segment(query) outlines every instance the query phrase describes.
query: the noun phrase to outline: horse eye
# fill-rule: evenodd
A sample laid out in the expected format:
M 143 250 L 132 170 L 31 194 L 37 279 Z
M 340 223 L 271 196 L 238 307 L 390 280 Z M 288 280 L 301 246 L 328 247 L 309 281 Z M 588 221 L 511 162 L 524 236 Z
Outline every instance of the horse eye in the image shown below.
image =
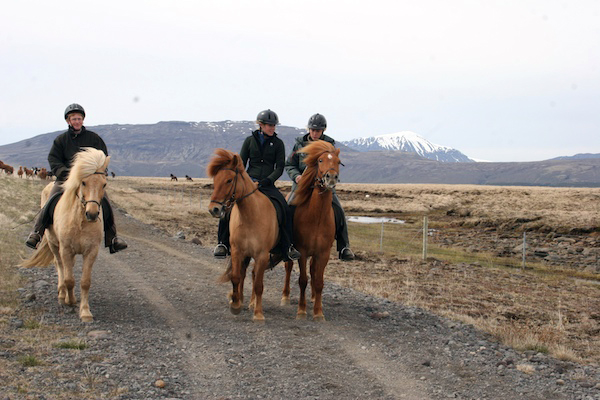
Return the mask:
M 106 186 L 106 184 L 104 184 L 103 187 L 104 189 Z
M 320 159 L 318 161 L 319 163 L 323 163 L 321 162 L 324 160 Z
M 233 179 L 229 179 L 225 182 L 229 184 L 230 183 L 234 180 Z
M 86 183 L 82 181 L 82 186 L 86 186 Z

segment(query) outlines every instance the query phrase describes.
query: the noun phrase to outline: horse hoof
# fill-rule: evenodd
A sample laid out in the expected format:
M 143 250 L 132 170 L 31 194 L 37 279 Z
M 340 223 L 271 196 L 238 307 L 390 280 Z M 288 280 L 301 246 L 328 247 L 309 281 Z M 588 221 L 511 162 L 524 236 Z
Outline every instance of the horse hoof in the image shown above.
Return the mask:
M 258 323 L 265 323 L 265 319 L 263 315 L 259 315 L 259 316 L 254 315 L 253 318 L 253 322 Z
M 240 314 L 241 310 L 241 307 L 238 308 L 230 307 L 230 312 L 235 315 L 236 315 Z
M 326 320 L 324 316 L 324 315 L 313 316 L 313 321 L 318 322 L 325 322 Z
M 297 320 L 306 320 L 307 318 L 307 314 L 305 313 L 298 313 L 296 317 Z
M 282 298 L 280 304 L 280 306 L 287 306 L 291 304 L 290 302 L 290 298 L 288 297 L 284 298 Z
M 86 323 L 90 323 L 93 322 L 93 317 L 91 316 L 82 316 L 81 318 L 82 322 Z

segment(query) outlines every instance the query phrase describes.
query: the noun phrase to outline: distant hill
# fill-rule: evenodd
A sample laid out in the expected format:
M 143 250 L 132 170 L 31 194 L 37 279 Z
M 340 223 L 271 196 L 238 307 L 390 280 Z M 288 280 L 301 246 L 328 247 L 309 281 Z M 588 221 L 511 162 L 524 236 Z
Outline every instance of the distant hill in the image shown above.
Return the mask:
M 360 152 L 338 142 L 344 166 L 341 171 L 341 182 L 398 183 L 429 183 L 564 186 L 583 186 L 600 187 L 600 158 L 567 159 L 514 163 L 443 162 L 428 159 L 413 153 L 389 150 Z M 254 123 L 249 121 L 222 121 L 218 122 L 162 122 L 144 125 L 104 125 L 87 127 L 103 136 L 112 157 L 110 169 L 118 175 L 141 176 L 168 176 L 172 173 L 178 176 L 206 177 L 205 170 L 215 148 L 222 147 L 239 153 L 243 141 L 254 128 Z M 47 156 L 53 140 L 60 132 L 51 132 L 12 144 L 0 146 L 0 160 L 13 166 L 48 167 Z M 277 130 L 280 138 L 284 141 L 288 155 L 296 137 L 306 132 L 302 129 L 280 125 Z M 281 179 L 289 179 L 285 173 Z
M 359 151 L 377 151 L 388 150 L 409 152 L 414 153 L 425 158 L 443 162 L 475 162 L 459 151 L 449 147 L 433 144 L 424 138 L 413 132 L 407 131 L 402 132 L 371 137 L 359 138 L 342 142 L 349 147 Z
M 581 153 L 571 156 L 564 156 L 553 158 L 553 160 L 558 160 L 577 159 L 585 159 L 596 158 L 600 158 L 600 153 Z

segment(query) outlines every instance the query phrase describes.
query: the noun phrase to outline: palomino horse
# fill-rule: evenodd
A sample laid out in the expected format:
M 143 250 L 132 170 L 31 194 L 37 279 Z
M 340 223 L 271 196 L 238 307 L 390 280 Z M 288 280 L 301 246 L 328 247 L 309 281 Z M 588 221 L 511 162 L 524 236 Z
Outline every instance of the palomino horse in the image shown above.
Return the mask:
M 324 271 L 329 259 L 330 252 L 335 236 L 335 221 L 332 205 L 333 191 L 338 181 L 340 161 L 339 156 L 340 151 L 331 144 L 325 141 L 319 140 L 304 147 L 299 151 L 307 154 L 304 162 L 307 166 L 292 198 L 291 204 L 296 206 L 294 217 L 294 242 L 302 257 L 298 261 L 300 273 L 299 279 L 300 295 L 297 314 L 297 318 L 306 318 L 306 297 L 305 293 L 308 280 L 306 266 L 309 257 L 311 257 L 310 268 L 311 297 L 314 304 L 313 313 L 313 320 L 325 320 L 322 309 L 322 292 L 324 285 Z M 290 288 L 290 280 L 293 262 L 285 262 L 286 278 L 281 301 L 282 305 L 289 304 Z
M 216 149 L 215 154 L 207 168 L 207 175 L 213 178 L 214 184 L 214 189 L 209 206 L 209 210 L 212 216 L 219 218 L 223 217 L 227 211 L 231 210 L 229 226 L 230 230 L 231 262 L 230 268 L 223 274 L 221 281 L 225 282 L 230 280 L 232 284 L 232 291 L 229 295 L 230 310 L 234 314 L 239 314 L 243 305 L 243 289 L 246 270 L 251 259 L 254 259 L 253 280 L 252 294 L 250 304 L 254 308 L 253 321 L 264 321 L 262 306 L 263 280 L 264 273 L 269 263 L 269 252 L 277 243 L 279 231 L 275 208 L 267 196 L 257 190 L 257 183 L 253 182 L 245 170 L 239 155 L 223 149 Z
M 38 248 L 29 259 L 20 264 L 25 267 L 47 266 L 54 260 L 58 276 L 58 297 L 59 303 L 71 306 L 77 305 L 74 290 L 75 281 L 73 270 L 76 254 L 83 255 L 83 267 L 80 285 L 81 289 L 81 298 L 79 316 L 83 322 L 93 322 L 93 317 L 90 311 L 88 298 L 93 264 L 97 257 L 103 233 L 103 226 L 100 221 L 101 205 L 107 180 L 106 172 L 110 159 L 99 149 L 85 148 L 76 155 L 67 180 L 63 185 L 64 192 L 55 207 L 53 222 L 48 228 Z M 41 205 L 45 205 L 51 186 L 55 183 L 50 183 L 42 192 Z

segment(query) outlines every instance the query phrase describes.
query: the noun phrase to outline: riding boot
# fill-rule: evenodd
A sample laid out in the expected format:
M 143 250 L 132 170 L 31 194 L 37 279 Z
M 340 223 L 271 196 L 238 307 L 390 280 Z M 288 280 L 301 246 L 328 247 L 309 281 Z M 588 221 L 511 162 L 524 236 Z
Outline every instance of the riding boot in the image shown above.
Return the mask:
M 123 240 L 117 237 L 116 226 L 115 227 L 114 216 L 113 211 L 108 199 L 105 194 L 101 202 L 103 219 L 103 224 L 105 236 L 105 247 L 109 247 L 110 254 L 112 254 L 125 249 L 128 247 L 127 243 Z
M 291 239 L 293 236 L 293 215 L 288 209 L 285 213 L 285 222 L 280 225 L 280 239 L 279 248 L 283 257 L 283 261 L 292 261 L 300 259 L 301 254 L 294 246 Z
M 41 209 L 36 218 L 33 230 L 29 235 L 25 243 L 29 247 L 35 250 L 42 239 L 45 232 L 46 227 L 52 224 L 52 209 L 56 203 L 54 196 L 58 193 L 62 192 L 62 187 L 61 183 L 57 181 L 50 192 L 48 200 L 42 209 Z
M 219 219 L 218 230 L 218 243 L 213 252 L 214 257 L 220 259 L 226 258 L 229 253 L 230 255 L 230 246 L 229 237 L 230 235 L 229 228 L 230 212 L 227 212 L 223 217 Z
M 349 247 L 349 238 L 348 234 L 347 221 L 345 215 L 338 198 L 334 193 L 332 203 L 334 214 L 336 230 L 335 236 L 337 244 L 337 250 L 339 253 L 339 258 L 344 261 L 350 261 L 355 258 L 354 254 Z

